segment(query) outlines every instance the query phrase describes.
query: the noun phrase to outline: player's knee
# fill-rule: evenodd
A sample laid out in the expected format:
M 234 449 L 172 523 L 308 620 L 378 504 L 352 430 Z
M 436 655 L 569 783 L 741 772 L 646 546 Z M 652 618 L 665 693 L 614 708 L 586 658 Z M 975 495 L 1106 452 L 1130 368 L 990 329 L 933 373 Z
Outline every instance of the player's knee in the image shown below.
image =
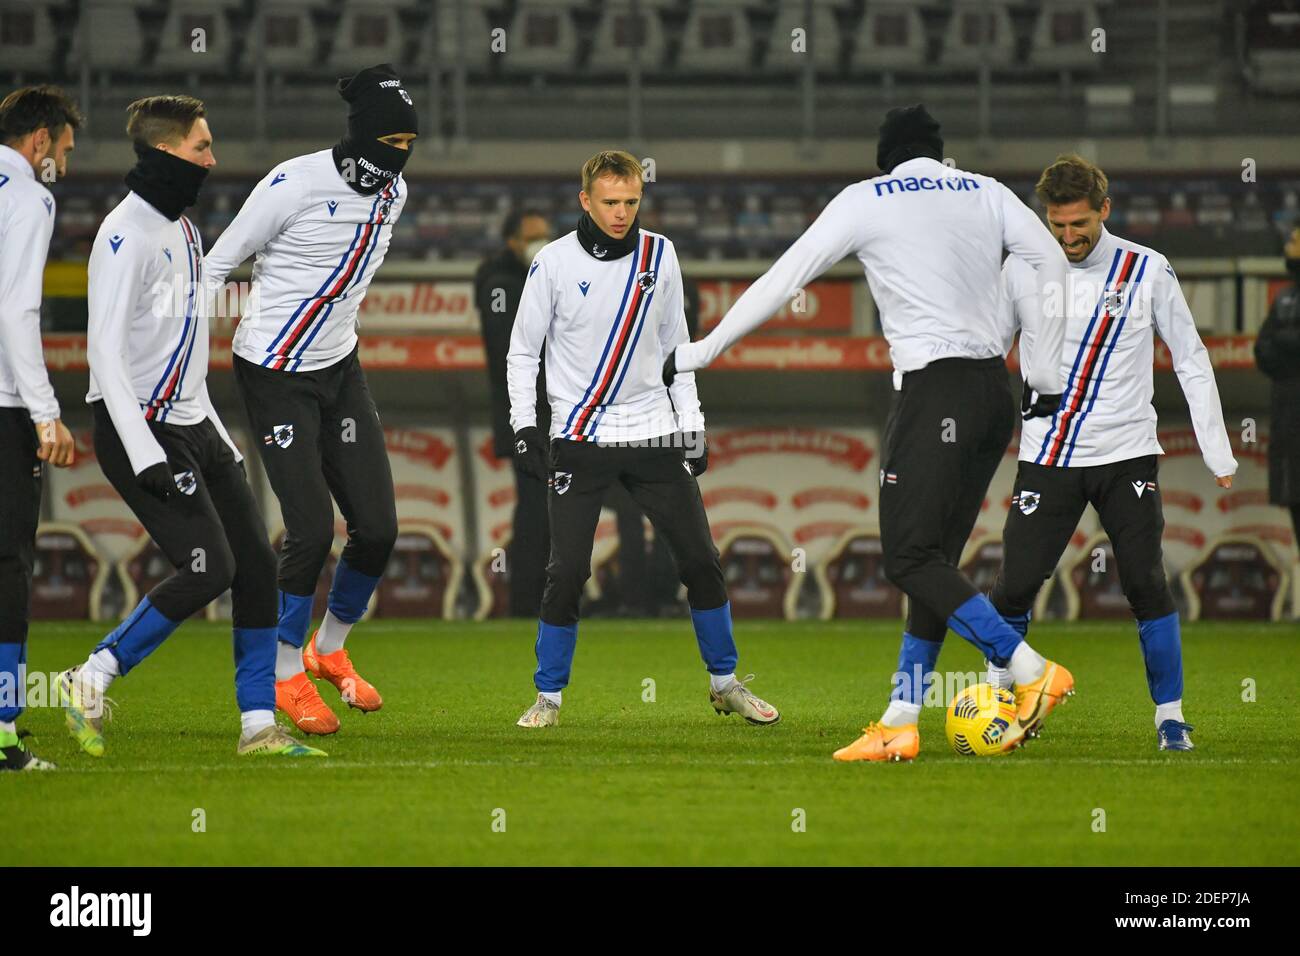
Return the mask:
M 303 528 L 295 529 L 286 537 L 285 546 L 296 562 L 301 561 L 304 566 L 318 569 L 323 567 L 328 558 L 333 545 L 334 535 L 333 517 L 331 513 L 322 520 L 315 520 L 309 525 Z
M 692 607 L 709 608 L 718 607 L 726 602 L 725 580 L 718 558 L 714 555 L 702 553 L 679 561 L 679 575 L 682 582 L 686 587 L 689 601 Z
M 1023 615 L 1031 609 L 1037 596 L 1041 582 L 1008 578 L 1004 573 L 999 573 L 989 593 L 989 598 L 995 609 L 1002 617 Z
M 182 566 L 181 571 L 185 575 L 196 604 L 201 607 L 220 597 L 231 587 L 236 575 L 236 562 L 230 549 L 225 541 L 205 547 L 197 547 L 192 551 L 187 563 Z
M 359 565 L 357 570 L 376 576 L 380 574 L 393 550 L 398 532 L 397 521 L 395 515 L 387 515 L 379 517 L 371 518 L 356 527 L 351 534 L 350 543 L 359 556 L 364 556 L 361 564 L 376 570 L 371 571 Z
M 1137 620 L 1141 621 L 1152 620 L 1174 613 L 1175 607 L 1166 576 L 1162 567 L 1156 567 L 1145 573 L 1130 580 L 1122 581 L 1126 597 Z
M 591 574 L 589 564 L 583 566 L 553 561 L 548 565 L 542 604 L 542 616 L 551 623 L 564 624 L 576 622 L 578 618 L 578 609 L 583 588 Z
M 925 565 L 925 556 L 923 551 L 905 548 L 901 548 L 893 552 L 885 551 L 883 566 L 883 572 L 886 578 L 890 583 L 903 590 L 907 591 L 906 582 Z

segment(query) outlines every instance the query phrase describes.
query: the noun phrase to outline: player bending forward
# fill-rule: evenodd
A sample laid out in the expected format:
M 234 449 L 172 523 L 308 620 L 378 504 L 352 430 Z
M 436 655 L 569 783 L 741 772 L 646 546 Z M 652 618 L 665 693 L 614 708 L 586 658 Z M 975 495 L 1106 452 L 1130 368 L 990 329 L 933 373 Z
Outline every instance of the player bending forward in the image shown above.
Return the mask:
M 233 370 L 269 480 L 278 499 L 286 530 L 279 562 L 279 622 L 275 703 L 305 733 L 332 734 L 341 725 L 303 670 L 336 686 L 346 704 L 364 712 L 379 710 L 383 700 L 373 685 L 358 675 L 343 644 L 353 624 L 363 616 L 391 552 L 397 532 L 394 490 L 383 430 L 358 357 L 358 313 L 370 283 L 383 261 L 407 195 L 401 172 L 418 131 L 416 109 L 392 68 L 385 63 L 339 81 L 339 92 L 350 105 L 347 134 L 335 147 L 291 159 L 274 168 L 256 187 L 205 260 L 210 286 L 219 288 L 237 265 L 256 253 L 250 302 L 233 338 Z M 335 571 L 324 620 L 304 650 L 316 584 L 331 552 L 335 529 L 331 494 L 347 522 L 348 539 Z
M 107 688 L 148 656 L 184 621 L 229 589 L 233 599 L 235 682 L 242 728 L 238 754 L 324 756 L 323 752 L 299 743 L 276 726 L 274 682 L 276 603 L 272 579 L 275 559 L 238 453 L 212 405 L 207 392 L 208 326 L 201 280 L 202 248 L 198 232 L 182 212 L 194 203 L 214 159 L 203 103 L 189 96 L 157 96 L 131 103 L 127 130 L 140 161 L 125 177 L 130 193 L 101 223 L 88 264 L 88 352 L 95 452 L 103 472 L 177 571 L 147 594 L 124 621 L 98 644 L 84 663 L 61 674 L 58 688 L 70 732 L 88 755 L 103 756 Z
M 1088 503 L 1095 508 L 1114 549 L 1121 585 L 1136 619 L 1161 750 L 1191 750 L 1193 745 L 1182 711 L 1183 680 L 1179 622 L 1164 572 L 1161 539 L 1164 523 L 1157 480 L 1157 419 L 1153 404 L 1153 330 L 1168 344 L 1206 465 L 1221 488 L 1229 488 L 1236 470 L 1211 364 L 1172 268 L 1160 253 L 1109 233 L 1103 224 L 1111 212 L 1107 177 L 1097 166 L 1077 156 L 1066 154 L 1044 171 L 1035 190 L 1046 207 L 1047 223 L 1072 265 L 1067 294 L 1086 305 L 1068 322 L 1062 372 L 1067 382 L 1059 411 L 1050 418 L 1031 418 L 1023 424 L 1014 492 L 1004 531 L 1004 560 L 989 597 L 1001 616 L 1022 635 L 1026 635 L 1036 595 L 1054 570 Z M 1038 308 L 1032 268 L 1013 254 L 1002 267 L 1009 334 Z M 1008 687 L 1007 671 L 990 666 L 991 682 Z M 1022 355 L 1033 348 L 1032 334 L 1022 330 Z
M 719 714 L 739 713 L 752 724 L 775 724 L 780 716 L 776 708 L 755 696 L 734 674 L 737 656 L 724 578 L 696 480 L 708 465 L 704 426 L 693 375 L 680 375 L 670 389 L 660 381 L 664 356 L 687 339 L 680 268 L 673 245 L 666 237 L 639 228 L 636 216 L 643 190 L 642 165 L 626 151 L 603 151 L 583 164 L 580 200 L 584 212 L 576 230 L 545 246 L 532 262 L 512 334 L 508 360 L 508 383 L 519 467 L 549 482 L 549 516 L 552 544 L 536 641 L 536 701 L 517 721 L 522 728 L 556 725 L 575 650 L 581 591 L 589 576 L 593 539 L 605 491 L 616 481 L 623 485 L 668 543 L 686 588 L 699 649 L 710 676 L 710 703 Z M 543 344 L 546 351 L 546 385 L 552 412 L 550 448 L 536 426 L 536 383 Z

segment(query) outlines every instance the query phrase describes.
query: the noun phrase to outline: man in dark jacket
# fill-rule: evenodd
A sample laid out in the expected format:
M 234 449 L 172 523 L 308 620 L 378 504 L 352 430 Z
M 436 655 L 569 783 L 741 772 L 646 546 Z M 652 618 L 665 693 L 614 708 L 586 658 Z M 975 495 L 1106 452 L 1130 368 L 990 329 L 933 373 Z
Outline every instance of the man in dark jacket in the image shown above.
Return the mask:
M 481 263 L 475 274 L 475 299 L 485 346 L 490 395 L 494 455 L 510 460 L 514 468 L 517 494 L 508 559 L 510 579 L 510 616 L 536 618 L 540 609 L 550 542 L 547 513 L 547 489 L 543 481 L 522 473 L 515 464 L 514 435 L 509 420 L 510 401 L 507 389 L 507 356 L 513 325 L 530 264 L 537 251 L 551 239 L 550 225 L 543 214 L 528 209 L 509 214 L 502 230 L 504 247 Z M 538 427 L 548 435 L 550 415 L 542 373 L 539 377 Z
M 1284 249 L 1285 262 L 1293 284 L 1281 290 L 1275 299 L 1256 340 L 1255 355 L 1258 368 L 1273 380 L 1271 417 L 1269 489 L 1271 503 L 1290 509 L 1296 541 L 1300 546 L 1300 227 L 1296 227 Z

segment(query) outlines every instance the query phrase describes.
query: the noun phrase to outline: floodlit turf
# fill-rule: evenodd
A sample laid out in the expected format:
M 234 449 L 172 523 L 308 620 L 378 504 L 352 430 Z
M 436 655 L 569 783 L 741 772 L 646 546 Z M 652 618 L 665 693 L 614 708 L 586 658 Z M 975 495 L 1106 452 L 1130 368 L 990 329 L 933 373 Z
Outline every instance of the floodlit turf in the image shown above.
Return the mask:
M 1045 736 L 1009 758 L 958 758 L 945 744 L 940 707 L 922 714 L 922 754 L 913 765 L 837 764 L 829 756 L 882 711 L 899 643 L 897 624 L 740 623 L 741 673 L 758 672 L 753 688 L 783 709 L 782 724 L 764 729 L 713 714 L 688 621 L 584 623 L 560 727 L 528 731 L 513 724 L 532 699 L 533 629 L 528 623 L 375 623 L 360 624 L 349 644 L 360 672 L 381 689 L 386 707 L 372 716 L 345 709 L 330 686 L 320 685 L 342 718 L 342 732 L 323 741 L 329 760 L 237 759 L 229 629 L 191 622 L 110 692 L 120 706 L 107 731 L 108 753 L 99 761 L 78 753 L 55 708 L 32 707 L 20 722 L 38 736 L 33 750 L 61 766 L 57 774 L 0 774 L 0 811 L 12 824 L 0 846 L 0 866 L 19 864 L 520 864 L 867 864 L 1300 864 L 1299 772 L 1300 630 L 1293 625 L 1189 625 L 1185 629 L 1187 718 L 1197 729 L 1193 754 L 1159 754 L 1135 630 L 1131 625 L 1042 625 L 1031 632 L 1036 646 L 1074 670 L 1079 694 L 1047 720 Z M 29 668 L 48 673 L 82 660 L 102 631 L 95 624 L 34 625 Z M 945 671 L 977 671 L 981 660 L 968 644 L 951 635 L 938 665 Z M 1246 678 L 1255 681 L 1255 702 L 1242 701 Z M 654 680 L 654 702 L 644 702 L 646 678 Z M 207 829 L 194 832 L 199 809 Z

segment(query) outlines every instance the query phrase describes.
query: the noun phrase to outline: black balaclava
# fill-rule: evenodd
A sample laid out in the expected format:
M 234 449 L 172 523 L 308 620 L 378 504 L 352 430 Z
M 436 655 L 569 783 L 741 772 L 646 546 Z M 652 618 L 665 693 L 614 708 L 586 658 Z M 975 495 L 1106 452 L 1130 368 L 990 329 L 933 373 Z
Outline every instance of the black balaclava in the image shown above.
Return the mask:
M 363 195 L 373 195 L 398 176 L 410 155 L 410 151 L 379 142 L 377 138 L 399 133 L 418 133 L 418 115 L 410 97 L 390 64 L 382 64 L 338 80 L 338 92 L 350 104 L 347 134 L 333 148 L 334 162 L 341 175 L 352 189 Z
M 613 237 L 603 231 L 585 210 L 578 222 L 577 231 L 579 242 L 588 254 L 601 261 L 610 261 L 619 259 L 634 251 L 637 245 L 639 234 L 639 216 L 635 218 L 621 239 Z
M 907 107 L 898 107 L 888 111 L 880 127 L 876 161 L 881 172 L 888 173 L 899 164 L 913 158 L 926 157 L 943 161 L 943 140 L 940 134 L 940 125 L 921 104 Z
M 178 220 L 184 209 L 195 204 L 201 187 L 208 173 L 208 169 L 157 148 L 134 144 L 139 161 L 125 176 L 126 185 L 172 221 Z

